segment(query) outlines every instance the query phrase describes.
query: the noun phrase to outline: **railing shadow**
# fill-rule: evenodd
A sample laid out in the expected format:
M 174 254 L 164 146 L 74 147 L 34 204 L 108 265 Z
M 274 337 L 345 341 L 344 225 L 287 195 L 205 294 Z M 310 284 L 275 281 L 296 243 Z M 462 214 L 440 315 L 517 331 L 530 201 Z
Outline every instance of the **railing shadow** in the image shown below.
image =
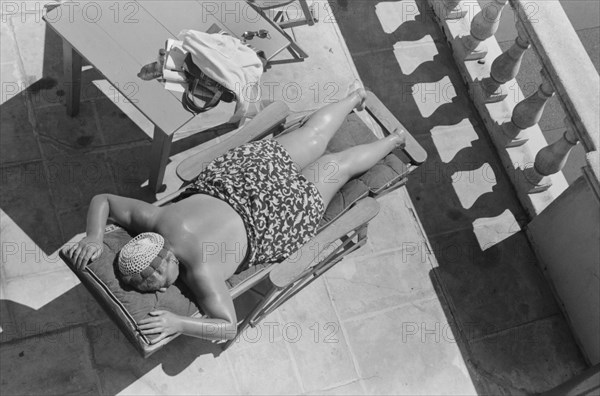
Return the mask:
M 527 218 L 517 200 L 480 118 L 470 100 L 451 53 L 426 1 L 328 1 L 347 45 L 362 82 L 373 91 L 428 152 L 428 160 L 408 178 L 407 188 L 425 232 L 430 240 L 437 263 L 430 276 L 474 385 L 478 393 L 521 391 L 538 392 L 551 387 L 541 375 L 541 366 L 519 364 L 522 358 L 536 349 L 524 347 L 519 353 L 507 346 L 515 339 L 494 338 L 495 348 L 476 348 L 475 340 L 504 331 L 511 332 L 514 328 L 537 319 L 560 316 L 557 306 L 535 263 L 535 259 L 521 229 Z M 561 335 L 574 352 L 573 361 L 579 360 L 577 349 L 566 327 L 561 327 Z M 385 13 L 390 6 L 393 2 L 401 11 Z M 406 20 L 398 26 L 392 25 L 393 18 Z M 527 337 L 520 335 L 519 345 L 525 345 Z M 520 378 L 513 373 L 514 367 L 518 367 Z M 403 72 L 403 64 L 414 63 Z M 419 54 L 424 59 L 415 67 Z M 528 382 L 528 375 L 538 380 Z

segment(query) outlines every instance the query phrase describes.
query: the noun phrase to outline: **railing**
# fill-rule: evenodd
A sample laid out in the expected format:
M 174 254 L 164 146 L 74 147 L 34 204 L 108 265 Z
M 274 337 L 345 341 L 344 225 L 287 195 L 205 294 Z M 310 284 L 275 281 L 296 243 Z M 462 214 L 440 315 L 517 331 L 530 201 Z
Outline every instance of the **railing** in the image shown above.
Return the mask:
M 502 54 L 494 38 L 502 12 L 509 0 L 490 0 L 481 7 L 477 1 L 443 0 L 429 0 L 453 49 L 455 59 L 469 87 L 472 98 L 487 126 L 506 167 L 513 170 L 511 177 L 522 202 L 532 217 L 540 212 L 567 187 L 560 173 L 572 148 L 580 142 L 587 153 L 587 176 L 596 186 L 597 194 L 600 177 L 598 162 L 599 130 L 599 76 L 562 8 L 557 0 L 526 1 L 522 0 L 510 0 L 516 16 L 517 38 L 512 46 Z M 543 66 L 541 71 L 542 83 L 534 94 L 518 102 L 513 95 L 509 95 L 509 86 L 514 87 L 514 80 L 519 72 L 524 53 L 532 48 Z M 548 145 L 537 126 L 547 101 L 556 93 L 565 113 L 565 132 L 560 139 Z M 555 189 L 544 197 L 532 195 L 547 192 L 555 184 Z
M 558 0 L 481 0 L 483 7 L 476 0 L 428 0 L 451 47 L 455 61 L 467 86 L 473 102 L 481 116 L 519 198 L 532 220 L 527 224 L 526 233 L 536 254 L 542 270 L 548 279 L 586 357 L 591 364 L 600 363 L 600 341 L 597 336 L 600 331 L 600 284 L 597 280 L 600 275 L 600 253 L 597 245 L 600 238 L 600 173 L 598 156 L 600 123 L 600 78 Z M 565 114 L 565 130 L 561 138 L 549 145 L 538 125 L 547 101 L 556 94 Z M 542 64 L 541 83 L 537 91 L 525 99 L 514 79 L 519 72 L 524 54 L 532 48 Z M 503 11 L 509 1 L 516 15 L 516 37 L 513 45 L 503 53 L 494 37 Z M 579 143 L 585 148 L 587 165 L 583 169 L 583 175 L 568 186 L 561 171 L 572 148 Z

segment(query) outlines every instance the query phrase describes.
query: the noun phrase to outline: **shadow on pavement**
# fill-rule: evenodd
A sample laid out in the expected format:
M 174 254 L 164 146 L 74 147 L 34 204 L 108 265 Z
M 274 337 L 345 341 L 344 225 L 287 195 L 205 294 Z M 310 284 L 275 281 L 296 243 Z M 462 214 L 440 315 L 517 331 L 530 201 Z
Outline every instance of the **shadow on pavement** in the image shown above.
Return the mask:
M 45 34 L 42 78 L 27 76 L 24 81 L 3 82 L 3 102 L 0 107 L 2 125 L 1 138 L 1 184 L 0 207 L 10 218 L 46 255 L 50 255 L 69 239 L 85 230 L 85 218 L 89 202 L 94 195 L 101 193 L 112 193 L 152 202 L 156 200 L 155 194 L 147 186 L 152 127 L 115 88 L 106 82 L 101 74 L 89 65 L 83 67 L 80 113 L 74 117 L 68 116 L 64 107 L 66 86 L 63 76 L 62 39 L 46 26 Z M 233 126 L 228 124 L 199 134 L 189 134 L 173 143 L 172 156 L 232 130 Z M 31 57 L 27 51 L 34 51 L 25 47 L 20 54 L 25 63 Z M 35 66 L 24 65 L 25 72 L 35 73 Z
M 542 276 L 522 228 L 528 219 L 519 204 L 483 125 L 469 98 L 449 48 L 426 0 L 408 1 L 352 1 L 328 0 L 363 84 L 373 91 L 428 152 L 428 160 L 408 178 L 407 189 L 434 252 L 422 246 L 421 255 L 433 254 L 435 264 L 430 276 L 470 375 L 478 393 L 540 392 L 556 386 L 583 368 L 582 358 Z M 565 345 L 560 351 L 555 351 L 555 345 Z
M 178 375 L 200 356 L 210 354 L 217 356 L 222 352 L 220 346 L 190 337 L 180 337 L 172 341 L 168 346 L 146 359 L 141 358 L 118 328 L 104 316 L 97 305 L 86 296 L 87 292 L 82 285 L 78 285 L 37 310 L 25 305 L 8 300 L 0 300 L 2 308 L 1 326 L 4 331 L 0 334 L 2 355 L 2 387 L 5 394 L 37 394 L 43 389 L 46 394 L 89 393 L 116 394 L 133 384 L 145 375 L 158 368 L 169 376 Z M 89 324 L 89 316 L 105 317 Z M 102 389 L 96 389 L 97 381 Z M 90 309 L 83 313 L 83 307 Z
M 169 376 L 179 375 L 198 357 L 209 354 L 217 356 L 221 351 L 221 347 L 190 337 L 180 337 L 146 360 L 142 359 L 81 284 L 68 288 L 73 283 L 66 271 L 56 265 L 55 253 L 66 241 L 85 231 L 87 209 L 92 196 L 101 193 L 112 193 L 152 202 L 156 200 L 155 194 L 144 186 L 148 178 L 148 161 L 151 139 L 120 107 L 132 108 L 114 88 L 110 88 L 100 73 L 86 65 L 83 70 L 80 114 L 75 117 L 66 116 L 61 38 L 46 26 L 44 40 L 42 78 L 27 76 L 23 80 L 3 81 L 3 97 L 0 106 L 1 130 L 0 177 L 0 209 L 4 212 L 2 229 L 3 261 L 10 255 L 12 275 L 3 279 L 0 315 L 1 383 L 4 394 L 33 394 L 43 392 L 50 394 L 117 394 L 159 366 Z M 230 131 L 230 125 L 200 134 L 196 134 L 174 142 L 171 154 L 181 152 Z M 40 49 L 19 47 L 24 63 L 29 57 L 28 52 Z M 23 251 L 5 252 L 5 245 L 15 246 Z M 35 65 L 24 64 L 25 73 L 35 69 Z M 44 290 L 44 282 L 58 281 Z M 30 306 L 42 303 L 36 310 Z M 97 389 L 98 380 L 103 389 Z M 14 76 L 23 74 L 15 70 Z

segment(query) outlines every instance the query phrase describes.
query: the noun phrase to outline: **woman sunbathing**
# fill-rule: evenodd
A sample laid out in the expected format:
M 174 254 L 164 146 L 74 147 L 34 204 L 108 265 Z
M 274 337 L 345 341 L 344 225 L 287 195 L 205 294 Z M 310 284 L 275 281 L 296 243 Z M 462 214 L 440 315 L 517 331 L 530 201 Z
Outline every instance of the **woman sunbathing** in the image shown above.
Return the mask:
M 323 155 L 329 141 L 352 110 L 363 106 L 367 94 L 360 88 L 339 102 L 325 106 L 313 114 L 301 128 L 271 140 L 252 142 L 233 149 L 211 162 L 183 194 L 185 198 L 164 207 L 158 207 L 138 200 L 106 194 L 92 198 L 87 217 L 87 236 L 64 251 L 79 271 L 101 255 L 104 229 L 109 217 L 128 230 L 141 234 L 130 241 L 119 253 L 119 271 L 122 280 L 141 292 L 164 291 L 180 276 L 207 317 L 201 318 L 182 317 L 167 311 L 153 311 L 150 318 L 139 321 L 140 328 L 145 335 L 158 334 L 155 343 L 177 332 L 210 340 L 233 339 L 237 330 L 236 312 L 225 281 L 235 273 L 256 264 L 280 261 L 288 257 L 314 236 L 325 209 L 338 190 L 352 177 L 368 170 L 395 148 L 404 144 L 404 133 L 396 130 L 386 138 L 337 153 Z

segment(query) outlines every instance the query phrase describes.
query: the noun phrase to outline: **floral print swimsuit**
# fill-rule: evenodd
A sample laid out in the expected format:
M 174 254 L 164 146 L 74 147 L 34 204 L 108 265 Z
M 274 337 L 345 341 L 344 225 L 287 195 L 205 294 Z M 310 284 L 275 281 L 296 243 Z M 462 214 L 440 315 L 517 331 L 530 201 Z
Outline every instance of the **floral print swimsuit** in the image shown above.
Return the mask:
M 244 223 L 248 239 L 249 250 L 238 272 L 253 265 L 280 261 L 290 256 L 315 235 L 325 210 L 323 199 L 315 185 L 307 180 L 298 170 L 287 151 L 275 140 L 267 139 L 245 144 L 229 151 L 211 162 L 185 192 L 184 196 L 195 194 L 207 194 L 222 200 L 229 204 L 241 217 Z

